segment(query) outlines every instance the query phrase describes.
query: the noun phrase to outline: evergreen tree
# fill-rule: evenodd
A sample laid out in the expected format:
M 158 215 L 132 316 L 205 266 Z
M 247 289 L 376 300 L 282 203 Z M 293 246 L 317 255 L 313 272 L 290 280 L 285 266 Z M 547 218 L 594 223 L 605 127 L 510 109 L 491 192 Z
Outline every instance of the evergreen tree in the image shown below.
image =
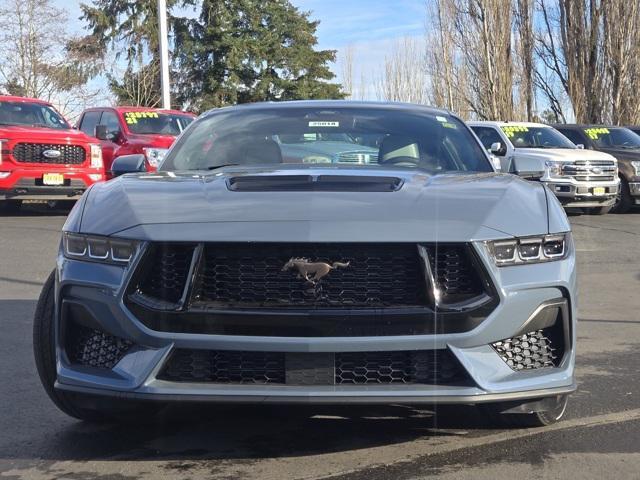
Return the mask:
M 313 49 L 317 45 L 316 30 L 318 22 L 309 20 L 309 14 L 300 11 L 287 0 L 202 0 L 199 19 L 175 19 L 174 27 L 175 43 L 173 52 L 175 89 L 179 102 L 195 111 L 238 103 L 301 99 L 342 98 L 340 85 L 329 82 L 335 77 L 327 64 L 335 60 L 335 51 Z

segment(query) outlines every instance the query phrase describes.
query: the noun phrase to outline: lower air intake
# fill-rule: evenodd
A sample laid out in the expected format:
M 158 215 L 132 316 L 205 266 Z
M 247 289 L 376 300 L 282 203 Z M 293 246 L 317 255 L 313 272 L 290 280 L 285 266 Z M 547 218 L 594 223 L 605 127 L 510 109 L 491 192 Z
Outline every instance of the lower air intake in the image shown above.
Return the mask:
M 508 338 L 498 342 L 493 343 L 492 346 L 509 367 L 516 371 L 535 369 L 558 366 L 562 357 L 562 353 L 555 344 L 558 343 L 553 341 L 553 333 L 552 328 L 545 329 L 534 331 L 512 338 Z
M 177 349 L 172 354 L 157 379 L 175 382 L 202 382 L 228 384 L 338 385 L 385 384 L 426 384 L 467 385 L 471 380 L 453 355 L 447 350 L 374 352 L 317 353 L 250 352 L 246 351 L 213 351 Z
M 132 345 L 131 342 L 105 333 L 97 330 L 92 330 L 87 328 L 79 327 L 83 330 L 77 337 L 76 344 L 71 353 L 71 359 L 73 363 L 81 365 L 107 369 L 112 369 L 122 358 Z

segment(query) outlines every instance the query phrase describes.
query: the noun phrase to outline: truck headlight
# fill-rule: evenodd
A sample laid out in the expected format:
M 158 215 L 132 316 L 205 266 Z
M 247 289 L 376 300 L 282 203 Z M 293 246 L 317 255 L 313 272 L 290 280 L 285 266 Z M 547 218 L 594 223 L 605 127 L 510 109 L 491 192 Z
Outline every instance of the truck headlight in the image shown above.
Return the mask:
M 526 237 L 485 242 L 489 253 L 497 266 L 505 266 L 538 263 L 561 260 L 567 257 L 569 253 L 571 242 L 571 235 L 569 231 L 567 233 Z
M 103 168 L 102 149 L 100 145 L 92 144 L 90 147 L 90 164 L 91 168 L 95 168 L 99 169 Z
M 562 166 L 565 163 L 557 161 L 551 161 L 551 160 L 545 162 L 545 167 L 547 172 L 550 177 L 556 177 L 563 176 Z
M 635 172 L 635 176 L 640 176 L 640 161 L 631 161 L 631 165 L 633 168 Z
M 78 260 L 82 260 L 123 265 L 128 264 L 131 259 L 138 248 L 139 242 L 134 240 L 110 237 L 79 234 L 73 233 L 63 232 L 63 247 L 65 257 Z
M 150 166 L 157 168 L 162 161 L 166 155 L 169 149 L 161 148 L 144 148 L 143 150 L 146 158 Z

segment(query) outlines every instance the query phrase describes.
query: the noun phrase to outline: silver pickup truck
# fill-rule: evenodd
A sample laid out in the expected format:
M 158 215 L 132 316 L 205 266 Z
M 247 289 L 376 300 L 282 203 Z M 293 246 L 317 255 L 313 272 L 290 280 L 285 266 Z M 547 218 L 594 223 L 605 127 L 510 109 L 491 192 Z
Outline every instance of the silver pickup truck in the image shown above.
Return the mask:
M 613 207 L 619 186 L 617 160 L 607 153 L 579 148 L 554 128 L 543 124 L 523 122 L 480 122 L 467 122 L 483 144 L 499 161 L 502 171 L 512 173 L 545 183 L 558 198 L 565 208 L 582 208 L 593 214 L 606 214 Z M 523 169 L 523 164 L 529 167 Z

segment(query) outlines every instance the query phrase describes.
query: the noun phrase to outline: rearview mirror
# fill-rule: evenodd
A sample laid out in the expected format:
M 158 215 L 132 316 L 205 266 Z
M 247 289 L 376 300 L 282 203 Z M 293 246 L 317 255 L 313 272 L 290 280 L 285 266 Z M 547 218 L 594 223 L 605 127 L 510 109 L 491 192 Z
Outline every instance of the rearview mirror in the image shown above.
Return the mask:
M 94 135 L 97 139 L 102 140 L 108 140 L 108 129 L 106 125 L 96 125 L 94 130 Z
M 544 164 L 541 160 L 533 158 L 513 158 L 513 173 L 523 178 L 531 180 L 539 180 L 543 176 L 545 171 Z
M 492 144 L 491 143 L 490 150 L 489 148 L 491 154 L 498 156 L 504 156 L 506 153 L 506 149 L 500 142 L 496 142 Z
M 111 165 L 111 175 L 115 177 L 129 173 L 138 173 L 147 172 L 144 154 L 132 154 L 130 155 L 123 155 L 116 158 Z

